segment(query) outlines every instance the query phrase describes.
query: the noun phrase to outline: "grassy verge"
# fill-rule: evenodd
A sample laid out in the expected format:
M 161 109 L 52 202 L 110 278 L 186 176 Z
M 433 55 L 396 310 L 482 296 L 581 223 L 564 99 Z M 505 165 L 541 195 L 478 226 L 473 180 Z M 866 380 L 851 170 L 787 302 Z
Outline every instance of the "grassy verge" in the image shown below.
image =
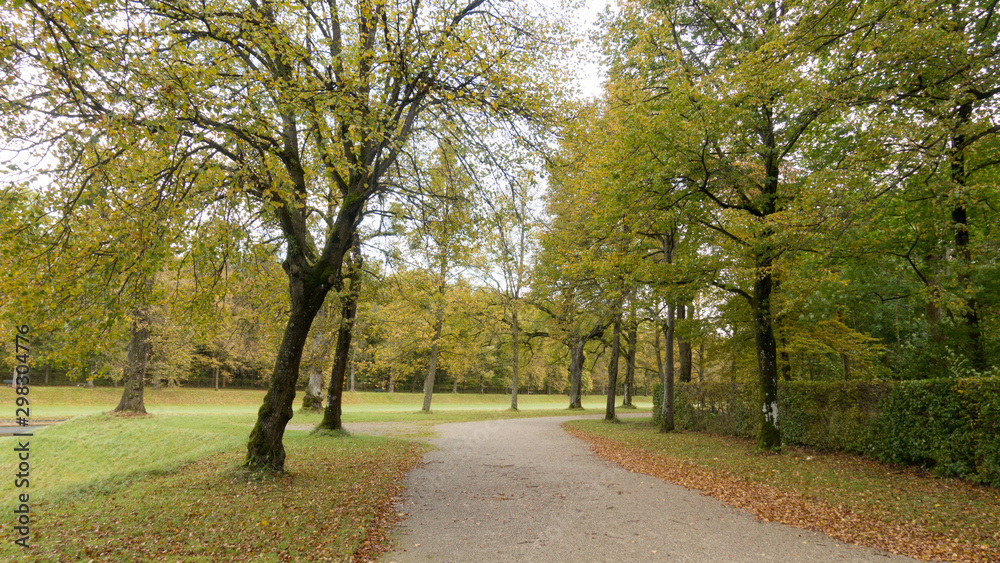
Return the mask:
M 566 424 L 570 431 L 590 441 L 597 453 L 635 471 L 647 473 L 693 488 L 748 511 L 765 520 L 774 520 L 826 533 L 845 541 L 863 544 L 927 560 L 1000 561 L 1000 491 L 952 479 L 937 478 L 916 470 L 881 464 L 853 456 L 788 448 L 780 455 L 757 455 L 748 441 L 691 433 L 660 434 L 650 422 L 625 420 L 620 424 L 608 424 L 597 421 L 573 421 Z
M 262 478 L 239 470 L 250 418 L 169 416 L 119 418 L 96 414 L 39 431 L 31 440 L 31 552 L 9 543 L 0 546 L 0 561 L 215 561 L 366 560 L 388 544 L 388 530 L 396 515 L 391 506 L 404 474 L 420 457 L 421 447 L 399 439 L 362 436 L 348 438 L 310 437 L 303 431 L 286 432 L 287 474 Z M 11 478 L 0 481 L 0 496 L 13 501 L 16 495 Z M 12 437 L 0 440 L 1 450 L 11 451 Z M 4 462 L 0 474 L 13 476 L 13 465 Z M 5 527 L 10 542 L 11 528 Z

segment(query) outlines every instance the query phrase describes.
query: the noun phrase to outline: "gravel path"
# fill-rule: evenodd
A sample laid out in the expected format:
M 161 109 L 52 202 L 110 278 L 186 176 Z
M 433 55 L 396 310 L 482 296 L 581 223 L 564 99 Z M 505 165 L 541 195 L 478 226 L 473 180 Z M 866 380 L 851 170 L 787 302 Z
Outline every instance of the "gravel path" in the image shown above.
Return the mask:
M 385 557 L 386 562 L 416 562 L 530 561 L 551 562 L 635 561 L 640 560 L 708 562 L 722 561 L 899 562 L 915 560 L 842 543 L 827 536 L 775 523 L 765 523 L 698 493 L 645 475 L 632 474 L 596 457 L 585 443 L 566 434 L 558 425 L 574 416 L 446 424 L 436 427 L 441 436 L 431 441 L 437 448 L 425 455 L 425 465 L 409 473 L 405 498 L 397 509 L 408 514 L 396 538 L 399 548 Z

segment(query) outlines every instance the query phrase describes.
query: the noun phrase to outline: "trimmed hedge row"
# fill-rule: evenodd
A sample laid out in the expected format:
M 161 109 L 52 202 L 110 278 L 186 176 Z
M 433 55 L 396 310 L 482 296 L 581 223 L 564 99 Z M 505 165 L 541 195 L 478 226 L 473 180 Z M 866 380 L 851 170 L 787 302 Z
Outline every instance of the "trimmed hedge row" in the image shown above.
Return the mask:
M 805 381 L 783 382 L 779 390 L 779 418 L 785 443 L 860 454 L 883 461 L 924 466 L 943 476 L 955 476 L 1000 487 L 1000 378 L 943 379 L 896 382 L 863 382 L 855 381 L 821 382 Z M 675 424 L 678 428 L 749 438 L 756 436 L 758 422 L 756 388 L 752 385 L 731 383 L 691 384 L 675 385 Z M 658 385 L 654 393 L 654 416 L 658 416 L 662 402 L 662 386 Z

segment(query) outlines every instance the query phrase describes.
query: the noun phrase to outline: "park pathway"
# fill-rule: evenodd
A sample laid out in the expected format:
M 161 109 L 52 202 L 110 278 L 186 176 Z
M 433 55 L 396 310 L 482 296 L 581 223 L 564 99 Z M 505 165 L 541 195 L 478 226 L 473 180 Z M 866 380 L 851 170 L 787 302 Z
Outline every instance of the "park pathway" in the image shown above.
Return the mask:
M 396 509 L 408 514 L 396 536 L 398 550 L 384 555 L 383 562 L 572 562 L 576 563 L 642 561 L 700 562 L 901 562 L 913 560 L 839 542 L 827 536 L 779 524 L 758 522 L 751 516 L 693 491 L 640 474 L 633 474 L 595 456 L 587 444 L 566 434 L 558 425 L 571 417 L 557 417 L 446 424 L 435 427 L 441 436 L 431 441 L 437 448 L 425 455 L 425 465 L 409 473 L 405 498 Z

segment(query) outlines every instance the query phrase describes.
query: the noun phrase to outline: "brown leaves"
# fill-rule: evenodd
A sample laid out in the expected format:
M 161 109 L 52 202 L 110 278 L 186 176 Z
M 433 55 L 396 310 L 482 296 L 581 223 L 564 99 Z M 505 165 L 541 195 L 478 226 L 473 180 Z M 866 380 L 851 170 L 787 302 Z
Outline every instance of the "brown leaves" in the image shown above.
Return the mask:
M 360 437 L 346 440 L 298 437 L 289 440 L 290 462 L 284 475 L 262 476 L 237 469 L 242 453 L 232 452 L 210 456 L 165 475 L 141 479 L 111 493 L 79 495 L 38 504 L 33 529 L 33 554 L 40 560 L 65 561 L 171 561 L 192 559 L 218 561 L 373 561 L 390 546 L 389 533 L 400 517 L 393 508 L 406 474 L 420 459 L 421 446 L 400 440 Z M 0 545 L 0 559 L 5 560 L 16 553 Z
M 565 427 L 569 433 L 589 442 L 593 451 L 602 458 L 616 463 L 627 470 L 653 476 L 695 490 L 752 514 L 763 521 L 773 521 L 823 533 L 842 541 L 931 561 L 954 561 L 986 563 L 1000 560 L 1000 551 L 987 546 L 956 537 L 960 533 L 948 534 L 930 531 L 917 522 L 900 522 L 891 515 L 864 506 L 863 511 L 805 496 L 797 491 L 759 484 L 729 472 L 704 467 L 682 460 L 655 454 L 627 443 L 594 435 L 572 427 Z

